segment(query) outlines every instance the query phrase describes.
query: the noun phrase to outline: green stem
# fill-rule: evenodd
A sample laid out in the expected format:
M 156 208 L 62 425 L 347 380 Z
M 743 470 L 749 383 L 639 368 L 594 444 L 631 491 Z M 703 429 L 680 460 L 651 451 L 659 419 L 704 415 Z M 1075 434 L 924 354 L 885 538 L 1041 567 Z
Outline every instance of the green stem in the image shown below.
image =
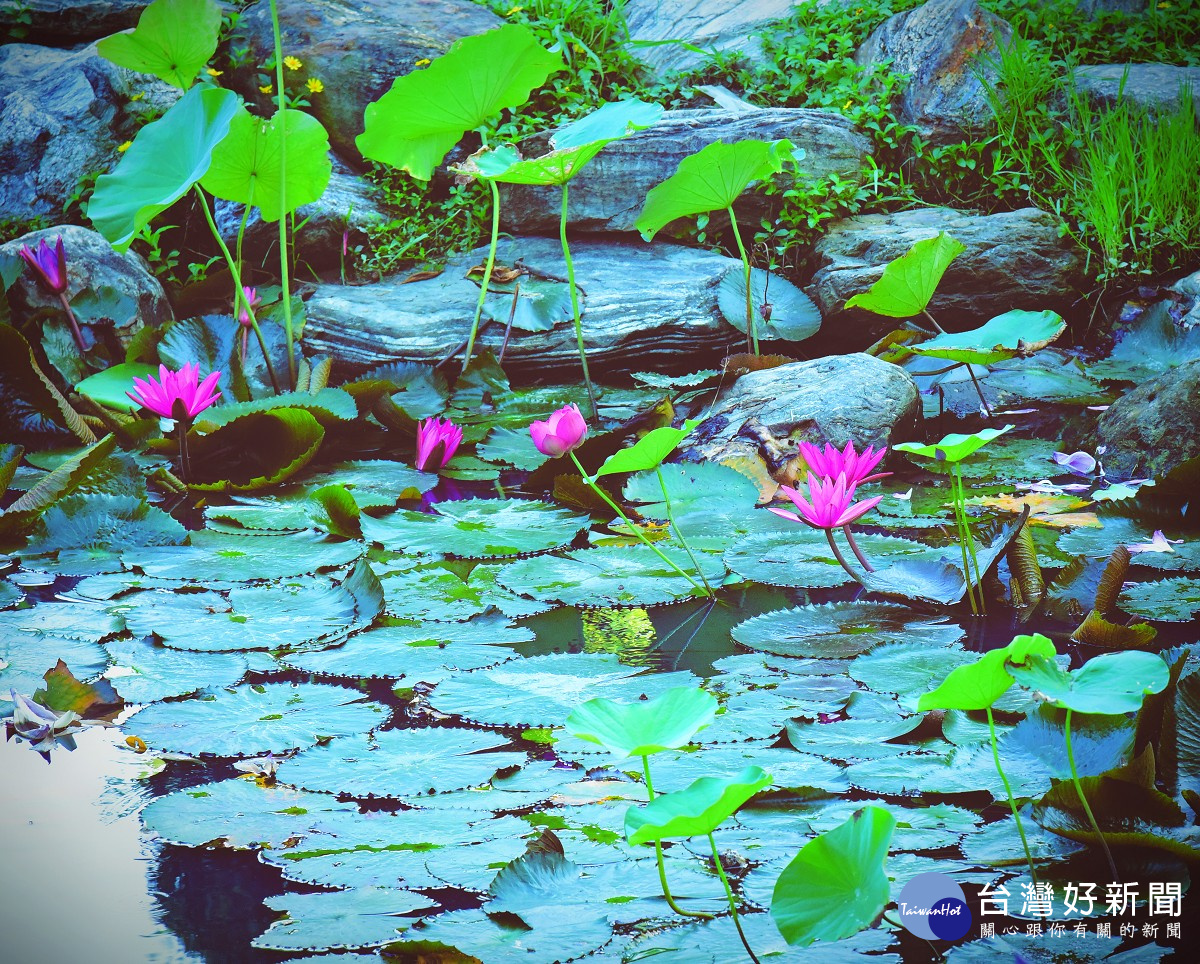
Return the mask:
M 664 897 L 673 911 L 682 916 L 711 919 L 713 915 L 702 912 L 694 912 L 685 910 L 679 907 L 670 891 L 666 876 L 661 841 L 656 840 L 654 843 L 660 882 Z M 655 800 L 655 795 L 648 760 L 648 755 L 642 755 L 644 778 L 649 801 Z
M 708 837 L 712 852 L 715 867 L 723 885 L 729 904 L 732 918 L 742 943 L 746 950 L 753 964 L 760 964 L 749 943 L 743 931 L 737 911 L 735 898 L 723 868 L 717 847 L 712 832 L 708 832 Z
M 831 549 L 837 561 L 848 574 L 857 582 L 861 582 L 860 576 L 850 566 L 835 541 L 833 536 L 832 529 L 827 528 L 822 531 L 824 531 Z
M 277 93 L 277 120 L 279 124 L 280 136 L 279 166 L 280 190 L 279 245 L 283 312 L 285 325 L 289 380 L 289 387 L 294 386 L 296 381 L 296 366 L 294 348 L 294 335 L 290 288 L 286 214 L 287 209 L 286 170 L 286 126 L 283 54 L 277 5 L 277 0 L 270 0 L 270 7 L 275 55 Z
M 1010 783 L 1001 765 L 992 710 L 990 706 L 986 708 L 992 752 L 995 766 L 1004 786 L 1011 812 L 1014 818 L 1028 864 L 1032 881 L 1036 884 L 1037 880 L 1035 867 L 1027 839 L 1014 798 Z
M 687 554 L 702 582 L 709 597 L 713 598 L 713 592 L 701 567 L 698 562 L 683 533 L 674 519 L 673 510 L 664 477 L 662 476 L 661 464 L 655 468 L 664 499 L 664 503 L 669 525 Z
M 751 266 L 748 255 L 741 238 L 737 221 L 732 204 L 726 208 L 730 221 L 732 230 L 740 255 L 743 265 L 743 271 L 746 294 L 746 323 L 747 345 L 754 355 L 759 355 L 759 347 L 756 326 L 753 314 L 753 302 L 751 286 Z
M 974 540 L 969 525 L 966 513 L 966 504 L 965 487 L 962 476 L 960 463 L 955 462 L 953 467 L 958 489 L 958 502 L 961 508 L 962 518 L 965 532 L 967 536 L 966 543 L 975 577 L 979 605 L 981 614 L 986 615 L 986 602 L 983 591 L 982 579 L 978 564 Z
M 1113 857 L 1106 840 L 1099 827 L 1082 788 L 1077 771 L 1072 747 L 1071 732 L 1072 710 L 1067 708 L 1065 719 L 1065 738 L 1068 761 L 1072 780 L 1078 796 L 1089 822 L 1098 838 L 1108 862 L 1113 879 L 1116 883 L 1121 880 Z
M 73 338 L 81 357 L 87 351 L 78 322 L 67 298 L 65 292 L 59 292 L 58 298 L 62 306 L 67 318 Z
M 954 475 L 952 470 L 951 477 L 951 484 L 952 502 L 958 538 L 962 555 L 963 574 L 968 598 L 972 614 L 979 615 L 979 609 L 976 602 L 971 580 L 971 574 L 967 549 L 967 542 L 970 538 Z
M 593 482 L 572 450 L 568 453 L 579 471 L 584 482 L 604 501 L 647 547 L 676 572 L 685 578 L 694 588 L 703 591 L 703 587 L 699 584 L 685 571 L 678 566 L 647 538 L 640 528 L 632 523 L 622 510 L 604 491 L 594 480 Z
M 492 218 L 490 242 L 485 271 L 465 352 L 463 370 L 464 374 L 471 359 L 481 317 L 493 271 L 498 240 L 501 202 L 496 182 L 491 179 L 487 180 L 492 196 Z
M 598 406 L 588 367 L 582 330 L 580 310 L 573 263 L 569 248 L 567 234 L 569 184 L 564 182 L 562 186 L 562 196 L 560 220 L 560 239 L 566 266 L 575 330 L 584 378 L 588 393 L 593 417 L 599 419 Z
M 267 346 L 253 310 L 245 296 L 240 273 L 236 264 L 216 225 L 202 189 L 196 184 L 195 190 L 208 226 L 225 259 L 234 283 L 234 316 L 238 318 L 240 307 L 246 311 L 259 344 L 274 392 L 280 394 L 279 385 L 271 363 Z
M 252 205 L 249 199 L 243 207 L 243 214 L 239 224 L 234 251 L 239 273 L 242 273 L 243 265 L 243 242 L 245 230 L 248 222 L 248 216 Z M 250 196 L 252 199 L 253 193 L 254 179 L 251 180 Z

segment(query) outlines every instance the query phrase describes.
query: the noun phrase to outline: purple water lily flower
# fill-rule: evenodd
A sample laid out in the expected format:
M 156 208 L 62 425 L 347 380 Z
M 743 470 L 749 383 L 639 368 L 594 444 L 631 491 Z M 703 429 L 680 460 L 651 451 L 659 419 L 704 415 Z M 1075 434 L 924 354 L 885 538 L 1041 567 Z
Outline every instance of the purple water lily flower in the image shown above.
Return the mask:
M 13 703 L 12 719 L 10 723 L 11 736 L 21 741 L 30 743 L 33 749 L 45 756 L 56 746 L 60 745 L 71 751 L 77 747 L 73 736 L 85 727 L 81 717 L 73 711 L 60 714 L 10 689 L 10 697 Z
M 53 250 L 44 239 L 40 240 L 36 252 L 23 244 L 19 251 L 20 256 L 35 275 L 49 290 L 52 294 L 59 295 L 65 292 L 68 283 L 66 258 L 63 238 L 59 235 Z
M 1053 453 L 1052 457 L 1055 463 L 1066 468 L 1074 474 L 1083 475 L 1089 475 L 1095 472 L 1098 464 L 1096 459 L 1089 453 L 1082 451 L 1078 451 L 1070 454 L 1059 452 Z

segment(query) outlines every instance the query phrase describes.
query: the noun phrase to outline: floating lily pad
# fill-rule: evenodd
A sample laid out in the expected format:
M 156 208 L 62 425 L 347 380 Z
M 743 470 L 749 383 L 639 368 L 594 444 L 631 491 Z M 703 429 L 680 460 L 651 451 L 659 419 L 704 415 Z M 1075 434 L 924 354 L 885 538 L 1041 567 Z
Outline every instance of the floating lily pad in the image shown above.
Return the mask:
M 592 654 L 553 654 L 508 662 L 486 671 L 456 674 L 439 685 L 430 700 L 440 712 L 459 715 L 474 722 L 497 726 L 560 726 L 577 706 L 597 697 L 629 702 L 655 696 L 671 688 L 696 682 L 690 673 L 643 674 L 643 667 L 631 667 L 620 664 L 615 656 Z
M 991 319 L 981 327 L 963 332 L 944 332 L 920 344 L 907 346 L 909 350 L 917 354 L 963 363 L 986 365 L 1038 351 L 1058 338 L 1066 328 L 1065 321 L 1055 312 L 1047 310 L 1039 311 L 1011 310 Z
M 130 719 L 125 727 L 152 747 L 176 752 L 230 757 L 278 754 L 314 744 L 323 738 L 360 733 L 383 724 L 389 714 L 382 705 L 365 700 L 362 693 L 341 687 L 315 684 L 270 683 L 215 690 L 201 697 L 177 702 L 152 704 Z
M 759 766 L 771 775 L 774 788 L 791 790 L 817 789 L 827 792 L 845 791 L 847 785 L 842 768 L 817 756 L 785 748 L 765 748 L 757 744 L 722 744 L 693 753 L 671 752 L 656 755 L 652 762 L 652 773 L 656 791 L 671 792 L 681 790 L 697 779 L 717 773 L 737 773 L 749 766 Z M 631 762 L 630 769 L 641 771 L 641 761 Z
M 561 915 L 556 926 L 541 926 L 533 930 L 515 915 L 501 914 L 490 916 L 481 909 L 454 911 L 425 919 L 419 929 L 406 932 L 406 940 L 393 946 L 395 954 L 433 954 L 434 958 L 447 956 L 447 949 L 452 949 L 469 958 L 495 964 L 548 964 L 575 959 L 600 947 L 613 939 L 611 926 L 592 919 L 580 924 L 568 915 Z
M 510 590 L 542 600 L 577 606 L 604 607 L 660 605 L 702 595 L 702 591 L 665 563 L 646 546 L 637 545 L 572 551 L 563 556 L 533 558 L 513 563 L 498 574 L 497 581 Z M 725 571 L 721 561 L 701 553 L 696 557 L 709 581 L 719 581 Z M 692 561 L 682 549 L 664 545 L 661 550 L 684 572 L 692 571 Z
M 924 615 L 894 603 L 853 602 L 810 605 L 768 613 L 746 620 L 733 628 L 733 638 L 743 646 L 780 655 L 830 659 L 838 659 L 866 652 L 883 643 L 898 639 L 915 640 L 927 647 L 946 646 L 962 638 L 963 630 L 943 617 Z
M 194 653 L 166 648 L 142 639 L 122 639 L 105 644 L 114 664 L 105 674 L 119 694 L 129 703 L 148 703 L 189 694 L 208 687 L 223 687 L 235 685 L 246 672 L 247 664 L 243 655 L 231 653 Z
M 92 641 L 38 636 L 31 634 L 6 632 L 3 620 L 0 620 L 0 714 L 6 714 L 11 706 L 10 689 L 30 697 L 43 683 L 44 674 L 61 660 L 67 664 L 77 679 L 86 680 L 94 678 L 103 672 L 108 663 L 108 656 L 103 647 Z M 52 607 L 39 605 L 38 609 Z
M 306 478 L 305 483 L 311 491 L 330 484 L 339 484 L 350 492 L 361 507 L 369 505 L 394 505 L 402 499 L 415 499 L 434 488 L 438 480 L 437 473 L 421 472 L 403 463 L 387 460 L 353 460 L 337 464 L 327 471 Z M 442 406 L 439 401 L 437 411 Z
M 352 563 L 362 555 L 364 547 L 359 543 L 331 539 L 317 532 L 263 536 L 244 536 L 206 531 L 190 533 L 190 545 L 139 549 L 123 552 L 122 560 L 126 566 L 147 575 L 210 586 L 242 582 L 274 580 L 342 567 Z
M 362 517 L 364 537 L 388 549 L 415 554 L 443 554 L 465 558 L 483 558 L 521 555 L 545 551 L 567 545 L 590 524 L 588 518 L 541 501 L 506 499 L 472 499 L 439 503 L 435 515 L 403 511 L 378 519 Z
M 305 789 L 361 797 L 411 798 L 486 784 L 497 770 L 522 764 L 526 760 L 523 753 L 485 753 L 508 742 L 504 737 L 461 728 L 441 727 L 432 729 L 387 730 L 373 736 L 350 736 L 310 749 L 283 763 L 276 774 L 279 781 Z
M 794 721 L 787 722 L 788 741 L 796 750 L 839 760 L 871 759 L 911 751 L 911 745 L 888 742 L 910 733 L 922 722 L 923 716 L 915 715 L 895 720 L 855 719 L 840 720 L 827 723 Z
M 464 621 L 483 614 L 488 608 L 488 603 L 484 601 L 484 592 L 471 586 L 456 573 L 440 567 L 430 567 L 393 574 L 383 573 L 381 583 L 384 593 L 384 608 L 389 615 L 402 619 L 417 621 L 427 620 L 449 622 Z
M 747 579 L 770 585 L 804 588 L 821 588 L 838 586 L 853 582 L 852 578 L 833 556 L 823 531 L 795 525 L 792 531 L 773 533 L 756 533 L 740 540 L 724 554 L 725 563 L 733 571 Z M 862 551 L 877 565 L 884 565 L 898 558 L 919 558 L 927 554 L 941 555 L 941 552 L 916 541 L 896 537 L 859 533 L 855 537 Z
M 25 549 L 30 555 L 71 550 L 104 559 L 116 559 L 113 547 L 155 546 L 176 545 L 184 541 L 188 532 L 168 514 L 133 496 L 94 494 L 78 494 L 62 499 L 44 512 Z
M 1155 581 L 1136 583 L 1124 587 L 1118 600 L 1118 606 L 1124 611 L 1156 621 L 1173 622 L 1187 622 L 1200 613 L 1200 579 L 1181 577 L 1176 577 Z
M 236 497 L 232 504 L 205 507 L 205 516 L 212 529 L 230 534 L 252 534 L 297 533 L 312 527 L 311 502 L 306 494 L 295 494 L 290 497 L 272 496 L 250 497 Z
M 915 711 L 919 697 L 927 691 L 931 680 L 943 679 L 957 668 L 975 662 L 975 654 L 966 652 L 956 646 L 931 647 L 925 642 L 908 639 L 883 645 L 854 660 L 849 669 L 849 675 L 875 691 L 896 694 L 902 704 Z
M 948 753 L 924 752 L 910 753 L 851 764 L 845 772 L 851 786 L 888 796 L 990 792 L 995 799 L 1005 799 L 1005 790 L 996 773 L 990 746 L 953 747 Z M 1029 775 L 1005 768 L 1015 796 L 1034 796 L 1046 790 L 1047 783 L 1040 775 Z
M 285 913 L 287 917 L 276 922 L 263 934 L 251 941 L 254 947 L 280 951 L 313 951 L 355 949 L 381 946 L 397 939 L 400 931 L 415 921 L 398 917 L 432 905 L 429 898 L 400 889 L 379 887 L 360 887 L 342 891 L 304 894 L 290 893 L 268 898 L 263 902 L 273 910 Z
M 534 471 L 549 459 L 533 445 L 528 429 L 516 429 L 498 425 L 491 431 L 486 440 L 477 447 L 476 452 L 478 456 L 488 461 L 505 463 L 519 469 Z

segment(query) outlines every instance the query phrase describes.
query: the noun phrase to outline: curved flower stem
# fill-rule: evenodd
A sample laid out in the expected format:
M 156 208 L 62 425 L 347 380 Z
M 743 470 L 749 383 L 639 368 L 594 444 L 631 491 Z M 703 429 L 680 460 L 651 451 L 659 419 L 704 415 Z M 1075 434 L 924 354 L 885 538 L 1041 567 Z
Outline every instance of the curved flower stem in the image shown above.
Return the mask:
M 952 471 L 957 486 L 956 501 L 959 507 L 965 539 L 964 545 L 969 554 L 974 574 L 980 614 L 986 615 L 986 603 L 983 591 L 982 579 L 978 564 L 974 540 L 971 533 L 966 513 L 966 503 L 965 488 L 962 477 L 960 464 L 956 462 L 953 466 Z M 970 585 L 970 578 L 968 574 L 968 585 Z
M 848 543 L 857 559 L 867 572 L 875 572 L 874 568 L 860 548 L 852 532 L 850 524 L 846 524 L 842 529 Z
M 730 221 L 732 230 L 743 264 L 743 274 L 746 293 L 746 324 L 747 346 L 755 356 L 759 355 L 759 347 L 756 326 L 754 318 L 751 284 L 751 266 L 747 252 L 741 239 L 737 221 L 732 204 L 726 208 Z
M 465 352 L 463 367 L 464 374 L 470 363 L 482 313 L 494 268 L 499 229 L 501 203 L 497 185 L 494 179 L 487 179 L 492 197 L 492 217 L 490 241 L 484 276 Z
M 264 358 L 265 365 L 275 394 L 280 394 L 279 384 L 271 363 L 267 346 L 253 310 L 246 299 L 239 270 L 216 225 L 202 189 L 197 184 L 195 188 L 201 207 L 210 230 L 224 256 L 233 279 L 235 296 L 234 313 L 236 318 L 240 308 L 244 308 L 250 320 Z
M 81 355 L 87 351 L 77 319 L 66 297 L 65 292 L 59 292 L 57 296 L 67 317 L 73 338 Z
M 951 471 L 951 487 L 952 503 L 958 539 L 962 555 L 962 566 L 966 592 L 973 615 L 979 615 L 979 611 L 971 581 L 971 574 L 967 549 L 967 544 L 971 538 L 965 517 L 956 481 L 956 475 Z
M 598 407 L 593 384 L 590 377 L 583 336 L 579 303 L 573 263 L 568 244 L 567 232 L 569 183 L 564 182 L 562 186 L 562 196 L 560 220 L 560 239 L 566 266 L 575 330 L 584 378 L 588 393 L 593 418 L 599 418 Z
M 742 928 L 737 911 L 735 898 L 723 868 L 718 850 L 712 832 L 707 835 L 711 848 L 715 867 L 725 890 L 729 904 L 732 918 L 741 940 L 753 964 L 761 964 L 751 948 Z
M 669 526 L 686 552 L 702 582 L 709 597 L 713 598 L 713 592 L 691 548 L 674 518 L 673 511 L 665 480 L 662 474 L 660 465 L 656 467 L 656 472 L 663 495 Z
M 682 916 L 706 919 L 712 919 L 713 915 L 703 912 L 688 911 L 679 907 L 670 891 L 666 876 L 661 841 L 655 840 L 654 845 L 661 886 L 664 897 L 673 911 Z M 648 755 L 642 755 L 644 778 L 649 801 L 655 800 L 655 795 L 648 760 Z
M 584 481 L 621 519 L 633 532 L 641 542 L 676 572 L 681 575 L 696 589 L 704 591 L 704 587 L 699 584 L 685 571 L 676 564 L 648 539 L 638 526 L 633 524 L 618 505 L 608 496 L 598 484 L 592 481 L 572 450 L 568 453 L 579 471 Z M 711 589 L 707 592 L 711 596 Z
M 187 435 L 190 428 L 190 423 L 181 420 L 176 423 L 176 430 L 179 436 L 180 458 L 180 478 L 185 486 L 190 482 L 190 460 L 187 443 Z
M 860 577 L 848 563 L 835 541 L 832 532 L 831 528 L 824 529 L 828 542 L 835 557 L 838 562 L 846 572 L 852 576 L 856 582 L 861 582 Z
M 1037 881 L 1035 866 L 1020 816 L 1014 798 L 1010 783 L 1001 765 L 992 710 L 990 706 L 986 708 L 992 752 L 995 766 L 1005 788 L 1009 805 L 1015 821 L 1029 867 L 1031 879 L 1036 885 Z
M 1121 880 L 1113 857 L 1106 840 L 1099 827 L 1082 788 L 1077 771 L 1072 747 L 1071 732 L 1072 710 L 1067 708 L 1064 727 L 1066 748 L 1071 777 L 1081 804 L 1090 823 L 1098 838 L 1108 862 L 1113 879 L 1116 883 Z
M 275 56 L 277 99 L 277 117 L 280 133 L 279 167 L 280 191 L 279 245 L 283 311 L 285 324 L 289 381 L 289 389 L 296 384 L 296 366 L 294 346 L 294 336 L 290 287 L 287 228 L 286 133 L 286 96 L 284 86 L 284 70 L 281 38 L 277 5 L 277 0 L 270 0 L 270 8 Z

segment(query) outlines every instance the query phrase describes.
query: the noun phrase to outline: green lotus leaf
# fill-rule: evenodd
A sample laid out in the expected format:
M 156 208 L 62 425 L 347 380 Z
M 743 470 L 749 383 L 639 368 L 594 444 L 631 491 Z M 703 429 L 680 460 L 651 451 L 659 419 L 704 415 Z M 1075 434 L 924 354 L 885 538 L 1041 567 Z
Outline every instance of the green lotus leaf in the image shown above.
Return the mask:
M 134 30 L 106 37 L 97 43 L 97 52 L 111 62 L 131 70 L 151 74 L 184 91 L 191 87 L 200 69 L 206 65 L 216 51 L 222 15 L 221 7 L 213 0 L 156 0 L 143 10 Z
M 419 180 L 430 180 L 437 165 L 466 132 L 477 128 L 505 109 L 518 107 L 527 101 L 531 92 L 562 66 L 561 56 L 546 51 L 527 28 L 514 23 L 481 34 L 460 39 L 426 68 L 396 78 L 390 90 L 365 109 L 365 130 L 355 141 L 364 157 L 404 170 Z
M 688 419 L 679 429 L 668 426 L 652 429 L 627 448 L 620 449 L 608 458 L 592 476 L 592 481 L 607 475 L 655 470 L 701 422 L 697 419 Z
M 87 208 L 87 215 L 95 228 L 121 252 L 127 250 L 134 237 L 160 213 L 177 201 L 201 179 L 210 166 L 214 150 L 227 134 L 233 117 L 240 107 L 239 99 L 232 91 L 217 87 L 199 86 L 191 89 L 158 120 L 141 128 L 113 173 L 100 175 Z
M 758 767 L 751 765 L 732 778 L 705 777 L 697 780 L 684 790 L 658 796 L 643 808 L 629 807 L 625 819 L 625 834 L 631 845 L 711 833 L 759 791 L 772 785 L 772 777 Z
M 782 171 L 786 163 L 792 159 L 794 147 L 787 139 L 770 142 L 758 140 L 744 140 L 731 144 L 716 141 L 682 160 L 676 172 L 649 192 L 635 225 L 648 242 L 662 228 L 675 219 L 730 207 L 751 183 L 762 180 Z
M 825 793 L 845 792 L 847 788 L 843 768 L 820 757 L 786 748 L 765 747 L 759 744 L 725 744 L 704 747 L 700 752 L 668 751 L 656 757 L 653 767 L 654 790 L 664 792 L 679 792 L 702 777 L 711 777 L 713 773 L 737 773 L 756 765 L 770 774 L 774 788 L 795 791 L 821 790 Z M 641 760 L 630 762 L 621 768 L 635 772 L 641 771 Z
M 201 186 L 217 198 L 258 207 L 265 222 L 277 222 L 281 216 L 321 198 L 329 181 L 332 170 L 327 133 L 321 123 L 310 114 L 289 108 L 268 119 L 253 116 L 243 106 L 232 119 L 228 133 L 215 152 L 212 164 L 201 180 Z
M 969 364 L 986 365 L 1035 352 L 1055 341 L 1066 330 L 1066 324 L 1056 312 L 1047 310 L 1041 311 L 1011 310 L 993 318 L 979 328 L 963 332 L 945 332 L 917 345 L 908 346 L 916 354 Z
M 135 412 L 141 409 L 141 405 L 132 401 L 126 394 L 133 387 L 133 377 L 146 378 L 152 376 L 157 379 L 158 373 L 157 367 L 141 362 L 124 362 L 92 375 L 77 383 L 75 387 L 77 392 L 104 406 L 126 412 Z
M 997 438 L 1012 429 L 1014 425 L 1008 425 L 1001 429 L 987 428 L 969 435 L 957 433 L 948 434 L 938 443 L 926 444 L 911 442 L 901 443 L 893 445 L 894 449 L 949 463 L 958 462 L 980 449 L 989 442 Z
M 219 689 L 199 698 L 148 706 L 124 724 L 128 731 L 140 737 L 150 747 L 193 755 L 202 754 L 224 757 L 247 757 L 269 753 L 280 754 L 312 745 L 328 737 L 360 733 L 385 723 L 389 712 L 382 705 L 367 701 L 361 692 L 341 687 L 315 684 L 269 683 Z
M 188 485 L 197 490 L 215 492 L 234 491 L 252 491 L 279 484 L 294 475 L 314 457 L 325 436 L 323 427 L 307 410 L 296 408 L 279 408 L 243 415 L 205 435 L 190 431 L 188 444 L 193 473 Z M 239 454 L 236 460 L 228 457 L 231 452 Z
M 787 280 L 758 268 L 752 268 L 750 279 L 752 305 L 759 315 L 755 318 L 755 328 L 761 340 L 773 340 L 802 341 L 816 334 L 820 329 L 822 317 L 815 303 L 795 285 Z M 727 272 L 717 287 L 718 306 L 725 320 L 737 330 L 746 332 L 746 289 L 744 272 L 735 269 Z
M 875 793 L 891 796 L 915 796 L 923 794 L 965 794 L 987 791 L 997 800 L 1005 800 L 1005 789 L 998 779 L 990 746 L 946 747 L 947 752 L 915 752 L 856 762 L 846 768 L 845 775 L 852 786 Z M 1028 773 L 1005 768 L 1014 796 L 1035 796 L 1045 791 L 1049 783 L 1044 773 Z
M 569 285 L 560 281 L 527 277 L 510 284 L 491 283 L 482 316 L 501 324 L 508 324 L 510 316 L 513 329 L 534 332 L 550 331 L 557 324 L 571 321 L 573 317 Z M 525 444 L 529 447 L 529 435 L 525 431 Z
M 351 493 L 360 508 L 393 506 L 403 499 L 416 499 L 436 486 L 439 477 L 434 473 L 421 472 L 401 462 L 378 459 L 374 460 L 354 460 L 338 463 L 328 470 L 306 478 L 305 483 L 313 489 L 335 483 Z
M 424 622 L 428 620 L 446 622 L 464 621 L 484 614 L 489 608 L 481 590 L 469 585 L 465 579 L 454 572 L 437 566 L 392 574 L 380 573 L 385 598 L 384 605 L 387 614 L 404 620 Z
M 702 729 L 714 720 L 718 702 L 704 690 L 688 687 L 679 687 L 660 694 L 652 700 L 623 704 L 604 698 L 593 699 L 573 709 L 566 721 L 566 731 L 583 740 L 601 745 L 620 758 L 644 756 L 668 749 L 677 749 L 690 743 Z
M 757 487 L 750 478 L 727 466 L 713 462 L 680 462 L 661 466 L 671 504 L 677 518 L 693 510 L 709 513 L 726 510 L 735 511 L 744 517 L 754 514 L 749 509 L 760 499 Z M 662 489 L 656 472 L 633 475 L 626 483 L 623 492 L 626 500 L 642 504 L 638 512 L 656 519 L 667 519 Z M 779 518 L 766 512 L 758 514 L 774 519 Z
M 486 440 L 477 447 L 476 454 L 487 461 L 504 463 L 523 470 L 532 471 L 538 468 L 548 460 L 547 456 L 537 450 L 532 444 L 528 429 L 514 429 L 497 425 L 489 434 Z
M 1014 681 L 1006 666 L 1006 660 L 1021 666 L 1031 654 L 1051 659 L 1057 654 L 1053 642 L 1040 634 L 1017 636 L 1005 647 L 989 651 L 976 661 L 953 669 L 937 688 L 921 696 L 917 708 L 922 711 L 933 709 L 983 710 L 992 707 L 1009 689 Z
M 276 951 L 317 951 L 361 949 L 381 946 L 399 939 L 400 935 L 413 921 L 399 916 L 433 905 L 432 898 L 391 887 L 361 886 L 342 891 L 301 894 L 289 893 L 266 898 L 264 902 L 269 909 L 286 914 L 283 919 L 275 921 L 268 930 L 251 942 L 253 947 Z
M 1118 606 L 1124 611 L 1156 621 L 1173 622 L 1187 622 L 1200 613 L 1200 579 L 1184 577 L 1175 577 L 1162 580 L 1134 583 L 1124 587 L 1118 599 Z M 1146 554 L 1139 553 L 1135 560 Z
M 780 876 L 775 886 L 770 912 L 781 933 L 790 945 L 810 946 L 817 941 L 836 941 L 849 937 L 870 926 L 879 918 L 889 900 L 890 886 L 884 866 L 896 820 L 886 809 L 870 806 L 862 809 L 837 828 L 822 834 L 805 845 Z
M 886 265 L 879 279 L 867 291 L 855 295 L 846 302 L 846 308 L 860 307 L 877 314 L 897 318 L 914 317 L 926 309 L 947 267 L 967 247 L 942 231 L 936 237 L 916 242 L 907 253 Z
M 308 790 L 366 798 L 416 799 L 432 793 L 441 793 L 486 784 L 498 770 L 525 763 L 524 753 L 486 752 L 509 742 L 503 736 L 455 727 L 385 730 L 369 738 L 365 735 L 349 736 L 309 749 L 281 764 L 276 775 L 280 782 Z
M 850 676 L 877 692 L 892 693 L 898 696 L 902 707 L 916 710 L 918 697 L 924 693 L 931 679 L 943 678 L 950 672 L 971 662 L 974 654 L 965 652 L 955 644 L 942 648 L 932 648 L 922 642 L 904 638 L 900 641 L 882 644 L 853 661 L 848 671 Z
M 242 678 L 247 668 L 246 658 L 240 653 L 196 653 L 172 649 L 155 644 L 146 638 L 115 640 L 104 644 L 113 664 L 104 674 L 127 703 L 149 703 L 190 694 L 206 688 L 231 687 Z
M 1126 651 L 1095 656 L 1075 671 L 1066 671 L 1049 658 L 1030 654 L 1023 665 L 1009 664 L 1008 671 L 1018 683 L 1035 692 L 1039 698 L 1079 713 L 1118 714 L 1137 711 L 1141 706 L 1145 696 L 1161 692 L 1169 682 L 1169 668 L 1158 654 L 1135 651 Z
M 894 603 L 864 602 L 847 602 L 810 605 L 767 613 L 739 623 L 732 631 L 733 639 L 745 647 L 781 655 L 823 659 L 840 659 L 866 652 L 881 644 L 897 638 L 917 641 L 928 647 L 942 647 L 952 644 L 964 635 L 961 628 L 940 616 L 922 614 Z
M 724 561 L 731 570 L 744 578 L 768 585 L 801 588 L 829 588 L 850 583 L 853 579 L 833 556 L 823 531 L 800 526 L 793 526 L 782 532 L 754 533 L 739 540 L 724 553 Z M 931 555 L 940 556 L 943 550 L 936 550 L 922 543 L 898 537 L 859 533 L 856 540 L 868 558 L 887 565 L 909 558 L 921 559 Z

